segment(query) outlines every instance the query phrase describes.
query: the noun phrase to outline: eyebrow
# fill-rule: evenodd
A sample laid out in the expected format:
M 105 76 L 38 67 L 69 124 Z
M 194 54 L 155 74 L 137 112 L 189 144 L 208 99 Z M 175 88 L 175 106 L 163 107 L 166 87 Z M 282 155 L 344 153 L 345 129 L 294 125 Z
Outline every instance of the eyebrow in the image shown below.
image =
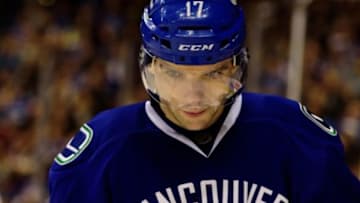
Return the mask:
M 160 62 L 159 65 L 160 69 L 173 70 L 178 71 L 174 69 L 170 67 L 171 66 L 165 63 Z
M 220 64 L 222 65 L 218 65 L 220 66 L 216 68 L 210 71 L 209 71 L 206 73 L 205 74 L 211 73 L 215 71 L 221 71 L 226 69 L 229 68 L 228 64 Z

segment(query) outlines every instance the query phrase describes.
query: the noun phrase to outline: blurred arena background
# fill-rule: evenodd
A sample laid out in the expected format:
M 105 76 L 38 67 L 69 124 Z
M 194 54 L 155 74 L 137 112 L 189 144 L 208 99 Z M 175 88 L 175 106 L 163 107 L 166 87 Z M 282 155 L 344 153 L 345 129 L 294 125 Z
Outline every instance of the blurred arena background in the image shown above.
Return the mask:
M 95 114 L 105 109 L 145 99 L 146 97 L 138 74 L 137 57 L 140 40 L 138 26 L 143 7 L 148 0 L 5 0 L 0 3 L 0 196 L 0 203 L 40 203 L 47 202 L 47 171 L 53 159 L 78 128 Z M 341 131 L 346 151 L 346 159 L 353 172 L 360 177 L 360 16 L 360 0 L 354 0 L 246 0 L 242 0 L 248 23 L 248 44 L 251 55 L 250 73 L 247 90 L 276 94 L 299 99 L 313 112 L 324 117 Z

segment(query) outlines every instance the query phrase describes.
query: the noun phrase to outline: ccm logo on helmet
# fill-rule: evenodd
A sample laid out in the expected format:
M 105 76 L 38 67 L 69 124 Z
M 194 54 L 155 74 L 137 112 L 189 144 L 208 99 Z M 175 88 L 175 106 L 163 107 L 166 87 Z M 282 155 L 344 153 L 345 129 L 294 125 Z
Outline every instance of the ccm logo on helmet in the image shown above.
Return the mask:
M 197 45 L 185 44 L 180 44 L 178 48 L 179 51 L 191 51 L 195 52 L 200 51 L 209 51 L 213 50 L 214 46 L 214 44 L 201 44 Z

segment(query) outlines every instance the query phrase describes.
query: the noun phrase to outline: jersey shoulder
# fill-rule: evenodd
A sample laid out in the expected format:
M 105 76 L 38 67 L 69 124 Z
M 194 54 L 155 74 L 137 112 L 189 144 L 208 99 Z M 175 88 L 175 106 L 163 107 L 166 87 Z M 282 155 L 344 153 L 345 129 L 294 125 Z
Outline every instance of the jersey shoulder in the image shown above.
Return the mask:
M 243 120 L 249 122 L 254 121 L 258 127 L 259 125 L 268 126 L 275 126 L 274 131 L 266 129 L 263 131 L 266 136 L 271 136 L 276 137 L 274 142 L 268 142 L 275 148 L 280 147 L 284 149 L 289 177 L 295 186 L 294 188 L 303 188 L 300 196 L 295 195 L 293 198 L 307 202 L 315 200 L 317 202 L 359 202 L 360 181 L 351 173 L 345 162 L 343 145 L 335 128 L 319 116 L 311 112 L 302 103 L 281 97 L 258 94 L 244 94 L 242 112 Z M 294 189 L 293 194 L 298 194 L 298 189 Z M 278 139 L 282 139 L 280 143 Z M 308 185 L 312 180 L 312 184 Z
M 155 128 L 147 117 L 145 110 L 145 102 L 136 104 L 112 109 L 100 113 L 91 120 L 82 126 L 78 132 L 71 138 L 62 151 L 57 154 L 51 167 L 48 174 L 48 182 L 50 197 L 50 202 L 110 202 L 106 185 L 110 179 L 109 174 L 114 170 L 113 166 L 122 167 L 118 160 L 118 155 L 130 148 L 133 140 L 146 135 Z M 131 160 L 131 157 L 126 157 L 124 161 Z M 128 152 L 124 156 L 130 156 Z
M 83 163 L 102 155 L 106 150 L 108 154 L 114 153 L 114 151 L 119 149 L 123 145 L 130 135 L 142 131 L 147 131 L 145 130 L 151 127 L 145 113 L 145 102 L 139 103 L 130 105 L 107 110 L 98 114 L 88 122 L 82 125 L 79 130 L 68 142 L 62 151 L 57 154 L 54 160 L 54 162 L 51 168 L 52 171 L 65 170 L 68 168 L 75 168 Z M 115 145 L 118 147 L 108 147 Z
M 301 143 L 305 146 L 312 147 L 334 147 L 342 151 L 342 145 L 336 129 L 324 119 L 308 110 L 305 105 L 297 101 L 291 100 L 283 97 L 271 95 L 250 93 L 245 93 L 243 101 L 242 118 L 244 120 L 262 123 L 274 125 L 283 130 L 283 133 L 286 138 L 297 144 Z

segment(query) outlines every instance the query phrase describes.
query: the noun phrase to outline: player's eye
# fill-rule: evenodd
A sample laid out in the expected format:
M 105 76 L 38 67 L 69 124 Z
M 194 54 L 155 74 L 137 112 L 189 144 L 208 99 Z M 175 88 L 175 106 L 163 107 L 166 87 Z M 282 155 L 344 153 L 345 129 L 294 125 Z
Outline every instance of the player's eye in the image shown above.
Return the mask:
M 184 74 L 180 72 L 171 68 L 170 68 L 163 64 L 159 64 L 159 67 L 162 73 L 166 74 L 165 75 L 175 79 L 178 78 L 182 77 L 183 75 Z
M 167 75 L 173 78 L 178 78 L 182 77 L 182 73 L 178 71 L 170 69 L 166 69 L 165 72 Z
M 213 71 L 209 73 L 206 74 L 206 77 L 210 79 L 216 79 L 220 78 L 223 74 L 222 70 L 217 70 Z
M 219 67 L 221 68 L 218 68 L 210 72 L 205 74 L 205 77 L 209 79 L 219 79 L 231 73 L 229 73 L 229 72 L 231 68 L 229 65 L 225 64 L 221 66 Z

